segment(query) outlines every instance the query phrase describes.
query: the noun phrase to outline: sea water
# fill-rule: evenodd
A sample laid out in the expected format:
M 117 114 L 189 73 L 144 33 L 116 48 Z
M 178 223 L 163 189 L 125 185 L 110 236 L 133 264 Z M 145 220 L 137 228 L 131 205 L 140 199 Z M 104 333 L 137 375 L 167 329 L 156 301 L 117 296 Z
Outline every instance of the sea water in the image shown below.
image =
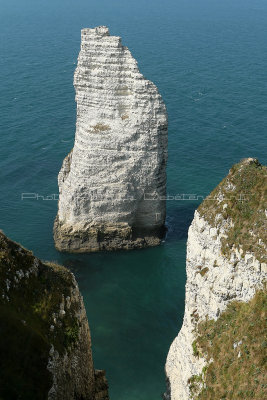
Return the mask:
M 267 0 L 137 0 L 133 2 L 126 0 L 0 0 L 0 131 L 0 228 L 10 237 L 32 250 L 38 257 L 63 263 L 74 272 L 85 300 L 92 336 L 95 368 L 107 370 L 111 400 L 158 400 L 165 389 L 164 365 L 169 346 L 181 327 L 184 309 L 185 264 L 187 231 L 196 207 L 227 173 L 230 167 L 244 157 L 257 157 L 263 163 L 267 163 L 266 145 L 267 119 Z M 63 160 L 73 145 L 75 129 L 75 110 L 73 75 L 79 50 L 81 28 L 107 25 L 112 35 L 119 35 L 139 63 L 140 71 L 157 85 L 167 106 L 169 118 L 169 140 L 167 220 L 168 232 L 165 242 L 159 247 L 137 251 L 80 255 L 58 253 L 54 247 L 52 233 L 53 221 L 57 212 L 57 176 Z

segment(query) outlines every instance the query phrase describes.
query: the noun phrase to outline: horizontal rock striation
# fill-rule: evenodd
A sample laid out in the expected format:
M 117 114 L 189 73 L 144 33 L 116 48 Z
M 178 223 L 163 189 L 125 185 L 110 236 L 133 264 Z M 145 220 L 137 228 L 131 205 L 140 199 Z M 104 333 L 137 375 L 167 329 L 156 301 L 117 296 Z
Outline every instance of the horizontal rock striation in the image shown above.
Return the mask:
M 168 384 L 168 390 L 164 398 L 174 400 L 187 400 L 195 398 L 190 391 L 190 382 L 193 376 L 201 376 L 203 369 L 207 364 L 205 357 L 196 356 L 193 344 L 197 336 L 197 329 L 198 323 L 206 318 L 216 320 L 233 300 L 248 302 L 255 294 L 256 290 L 261 289 L 267 277 L 267 204 L 266 200 L 267 178 L 267 168 L 261 166 L 256 159 L 246 159 L 232 168 L 228 175 L 195 212 L 194 218 L 188 233 L 186 269 L 187 277 L 186 289 L 185 312 L 182 328 L 170 347 L 166 365 L 166 373 Z
M 98 27 L 94 29 L 83 29 L 81 36 L 81 49 L 74 77 L 77 107 L 77 122 L 74 148 L 64 161 L 58 179 L 60 193 L 57 214 L 54 227 L 54 236 L 56 248 L 62 251 L 80 252 L 138 248 L 157 245 L 164 234 L 167 150 L 167 118 L 166 109 L 155 85 L 144 77 L 139 71 L 137 63 L 127 47 L 123 46 L 119 37 L 109 35 L 108 27 Z
M 108 387 L 104 372 L 94 370 L 91 347 L 91 340 L 89 328 L 83 301 L 73 274 L 63 267 L 49 263 L 43 263 L 30 252 L 0 233 L 0 330 L 1 334 L 0 349 L 1 358 L 0 397 L 3 400 L 17 399 L 26 400 L 32 399 L 37 400 L 71 400 L 75 399 L 92 400 L 108 400 Z

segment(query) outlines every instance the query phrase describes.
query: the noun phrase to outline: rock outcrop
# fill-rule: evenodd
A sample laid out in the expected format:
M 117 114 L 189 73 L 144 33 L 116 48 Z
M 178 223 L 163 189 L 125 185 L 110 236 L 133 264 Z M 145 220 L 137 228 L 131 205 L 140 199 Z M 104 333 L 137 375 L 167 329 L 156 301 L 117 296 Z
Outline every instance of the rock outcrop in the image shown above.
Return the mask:
M 120 37 L 110 36 L 108 28 L 103 26 L 92 29 L 83 29 L 81 35 L 81 49 L 74 77 L 77 107 L 77 122 L 74 148 L 65 159 L 58 177 L 59 189 L 58 213 L 54 225 L 54 236 L 56 248 L 61 251 L 86 252 L 104 250 L 127 249 L 158 245 L 164 233 L 167 148 L 167 115 L 164 103 L 155 85 L 144 77 L 139 71 L 137 63 L 126 46 L 122 45 Z
M 63 267 L 49 263 L 43 263 L 30 252 L 0 233 L 0 330 L 1 334 L 0 349 L 1 358 L 0 365 L 1 370 L 0 379 L 0 399 L 5 400 L 15 399 L 28 400 L 34 399 L 63 400 L 81 399 L 86 400 L 108 400 L 108 388 L 104 371 L 95 371 L 92 358 L 90 333 L 83 301 L 73 274 Z
M 186 269 L 187 276 L 185 310 L 183 325 L 178 335 L 172 344 L 166 361 L 166 373 L 168 384 L 168 390 L 164 398 L 174 400 L 185 400 L 194 399 L 205 386 L 205 371 L 212 360 L 208 360 L 205 354 L 201 354 L 197 347 L 198 330 L 199 324 L 207 319 L 216 321 L 234 300 L 244 302 L 250 301 L 258 290 L 262 288 L 267 275 L 267 168 L 260 165 L 256 159 L 245 159 L 231 169 L 229 174 L 205 200 L 195 212 L 195 216 L 188 233 Z M 191 390 L 193 380 L 198 381 L 198 390 L 193 394 Z M 228 387 L 225 391 L 227 399 L 240 397 L 232 397 L 228 394 L 232 388 Z M 211 396 L 214 400 L 218 398 L 215 390 Z M 246 385 L 240 389 L 241 396 Z M 211 398 L 205 395 L 204 399 Z M 224 368 L 228 367 L 225 362 Z M 259 398 L 255 396 L 250 398 Z

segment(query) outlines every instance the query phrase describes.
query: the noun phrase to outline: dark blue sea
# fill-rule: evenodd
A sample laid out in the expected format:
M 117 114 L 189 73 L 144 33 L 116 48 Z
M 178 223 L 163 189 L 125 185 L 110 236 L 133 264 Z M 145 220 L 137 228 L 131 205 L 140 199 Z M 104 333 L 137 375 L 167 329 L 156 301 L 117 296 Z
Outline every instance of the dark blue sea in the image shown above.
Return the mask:
M 75 273 L 84 297 L 92 335 L 95 368 L 106 369 L 110 388 L 111 400 L 160 400 L 165 388 L 164 364 L 170 344 L 181 326 L 184 308 L 185 262 L 187 230 L 200 199 L 208 194 L 227 173 L 230 167 L 244 157 L 255 157 L 267 165 L 267 0 L 22 0 L 0 0 L 0 227 L 10 237 L 32 250 L 38 257 L 63 263 Z M 141 251 L 79 255 L 62 255 L 55 250 L 52 235 L 52 228 L 57 209 L 57 200 L 48 200 L 57 194 L 57 175 L 63 159 L 73 146 L 75 127 L 75 109 L 73 75 L 79 50 L 81 28 L 108 25 L 112 34 L 121 36 L 139 63 L 141 72 L 156 84 L 166 103 L 169 116 L 168 209 L 167 219 L 168 231 L 166 241 L 160 247 Z M 22 200 L 22 193 L 32 193 L 33 198 Z M 184 200 L 172 200 L 174 195 L 184 195 Z M 189 195 L 195 195 L 198 200 L 189 200 Z

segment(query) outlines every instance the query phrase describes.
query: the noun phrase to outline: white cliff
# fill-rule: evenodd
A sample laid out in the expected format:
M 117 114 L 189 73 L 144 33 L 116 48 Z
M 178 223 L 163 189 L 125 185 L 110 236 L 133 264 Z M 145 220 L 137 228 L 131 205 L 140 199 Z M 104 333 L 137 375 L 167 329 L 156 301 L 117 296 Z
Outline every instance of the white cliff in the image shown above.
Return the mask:
M 203 203 L 195 213 L 194 219 L 189 229 L 188 235 L 186 269 L 187 277 L 184 321 L 181 329 L 170 348 L 166 364 L 166 373 L 168 384 L 168 389 L 164 398 L 174 400 L 188 400 L 194 398 L 189 390 L 190 380 L 194 375 L 200 376 L 207 361 L 204 357 L 197 357 L 193 349 L 193 343 L 197 335 L 197 324 L 207 318 L 217 320 L 229 303 L 234 300 L 245 302 L 249 301 L 262 286 L 267 277 L 267 242 L 266 231 L 267 221 L 266 216 L 267 204 L 265 192 L 267 183 L 267 168 L 263 167 L 254 159 L 247 159 L 233 167 L 228 176 Z M 245 212 L 251 208 L 252 212 L 250 221 L 244 218 Z
M 135 248 L 159 244 L 164 231 L 165 215 L 166 170 L 167 152 L 167 115 L 165 106 L 155 85 L 144 77 L 139 71 L 137 63 L 126 46 L 122 45 L 120 37 L 110 35 L 107 27 L 98 27 L 94 29 L 83 29 L 81 36 L 81 49 L 74 77 L 77 107 L 77 122 L 74 148 L 64 161 L 58 178 L 59 192 L 58 214 L 54 225 L 54 236 L 57 249 L 76 252 Z

